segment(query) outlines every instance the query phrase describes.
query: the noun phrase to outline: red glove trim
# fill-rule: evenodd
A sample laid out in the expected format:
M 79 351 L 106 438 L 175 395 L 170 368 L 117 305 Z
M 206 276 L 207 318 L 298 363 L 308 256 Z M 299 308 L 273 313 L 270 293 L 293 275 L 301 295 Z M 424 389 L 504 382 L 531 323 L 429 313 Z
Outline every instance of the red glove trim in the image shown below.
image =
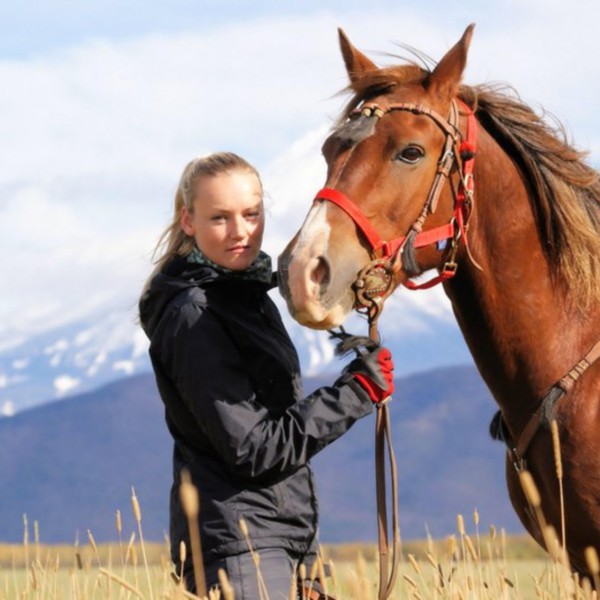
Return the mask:
M 369 378 L 361 374 L 354 374 L 354 378 L 358 381 L 368 394 L 373 403 L 378 403 L 385 399 L 385 398 L 391 394 L 388 394 L 378 386 Z
M 356 373 L 353 375 L 367 392 L 369 396 L 374 403 L 378 403 L 393 394 L 395 387 L 393 376 L 393 371 L 394 365 L 390 351 L 386 348 L 382 348 L 377 355 L 377 360 L 386 384 L 386 388 L 381 388 L 373 379 L 362 373 Z

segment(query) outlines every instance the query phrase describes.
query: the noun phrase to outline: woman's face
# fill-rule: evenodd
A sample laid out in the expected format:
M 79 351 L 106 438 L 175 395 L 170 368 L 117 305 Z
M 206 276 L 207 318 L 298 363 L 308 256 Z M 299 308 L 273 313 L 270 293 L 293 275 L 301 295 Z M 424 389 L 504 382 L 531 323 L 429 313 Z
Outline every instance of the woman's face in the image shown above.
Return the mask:
M 260 252 L 265 224 L 261 185 L 255 173 L 240 169 L 211 176 L 202 176 L 196 180 L 193 190 L 192 200 L 193 212 L 188 211 L 185 206 L 182 213 L 181 226 L 185 233 L 194 238 L 199 249 L 211 260 L 219 266 L 238 271 L 248 268 L 254 261 Z

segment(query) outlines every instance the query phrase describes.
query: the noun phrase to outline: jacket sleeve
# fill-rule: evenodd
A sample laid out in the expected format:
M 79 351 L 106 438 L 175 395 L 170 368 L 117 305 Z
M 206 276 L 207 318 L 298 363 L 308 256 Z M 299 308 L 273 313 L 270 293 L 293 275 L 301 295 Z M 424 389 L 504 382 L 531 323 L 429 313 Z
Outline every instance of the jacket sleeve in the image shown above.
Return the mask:
M 239 476 L 250 479 L 269 478 L 281 476 L 307 463 L 310 458 L 349 429 L 356 421 L 372 412 L 373 405 L 365 391 L 350 377 L 340 377 L 331 387 L 323 387 L 280 412 L 269 411 L 258 402 L 249 378 L 242 368 L 242 359 L 235 345 L 218 320 L 209 312 L 197 305 L 188 303 L 181 306 L 167 328 L 169 335 L 163 337 L 160 347 L 160 360 L 166 373 L 172 378 L 183 402 L 193 415 L 198 425 L 221 460 Z M 289 404 L 289 399 L 282 399 L 282 406 Z

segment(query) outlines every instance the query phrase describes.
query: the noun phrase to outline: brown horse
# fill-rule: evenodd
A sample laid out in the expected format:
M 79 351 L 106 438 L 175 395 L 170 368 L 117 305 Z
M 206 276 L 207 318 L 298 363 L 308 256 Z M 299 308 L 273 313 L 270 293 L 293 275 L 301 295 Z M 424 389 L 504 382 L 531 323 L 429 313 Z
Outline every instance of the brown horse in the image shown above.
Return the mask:
M 560 433 L 566 517 L 565 541 L 572 567 L 586 573 L 583 550 L 588 546 L 600 547 L 600 361 L 596 361 L 600 336 L 600 185 L 597 173 L 584 162 L 586 156 L 569 145 L 561 127 L 549 125 L 507 88 L 461 85 L 473 28 L 472 24 L 432 71 L 412 63 L 380 68 L 351 44 L 340 29 L 341 50 L 350 81 L 351 100 L 322 149 L 329 168 L 325 188 L 318 193 L 302 227 L 279 258 L 280 288 L 295 319 L 311 328 L 324 329 L 340 325 L 357 304 L 357 291 L 367 291 L 366 298 L 388 293 L 385 286 L 411 285 L 411 278 L 436 268 L 478 369 L 500 407 L 502 420 L 495 424 L 515 451 L 508 454 L 506 475 L 511 502 L 526 528 L 541 545 L 544 540 L 521 488 L 517 471 L 525 462 L 541 493 L 544 516 L 561 537 L 560 501 L 548 419 L 556 419 Z M 370 265 L 375 268 L 357 279 L 357 274 Z

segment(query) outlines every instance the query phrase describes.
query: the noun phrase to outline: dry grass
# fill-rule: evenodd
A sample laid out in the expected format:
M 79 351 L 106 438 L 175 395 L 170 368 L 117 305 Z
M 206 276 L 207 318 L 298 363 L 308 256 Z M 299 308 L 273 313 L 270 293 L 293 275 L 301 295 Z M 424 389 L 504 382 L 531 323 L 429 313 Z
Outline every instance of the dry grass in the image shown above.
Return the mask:
M 401 569 L 392 599 L 467 599 L 594 598 L 589 585 L 581 586 L 560 561 L 547 556 L 526 536 L 509 537 L 492 527 L 484 536 L 479 533 L 479 514 L 474 514 L 471 535 L 461 515 L 457 519 L 457 534 L 442 540 L 427 539 L 403 543 Z M 0 598 L 30 600 L 161 598 L 174 600 L 192 597 L 172 579 L 168 544 L 147 543 L 133 532 L 127 544 L 97 544 L 90 532 L 87 544 L 79 546 L 46 546 L 25 537 L 22 545 L 0 545 Z M 339 599 L 375 600 L 377 596 L 377 562 L 375 546 L 366 543 L 323 546 L 322 553 L 332 569 L 332 577 L 328 579 L 329 592 Z M 264 590 L 262 598 L 268 598 L 268 590 Z M 232 600 L 229 592 L 224 600 Z
M 533 478 L 526 470 L 520 475 L 523 489 L 544 533 L 549 555 L 545 554 L 528 536 L 507 537 L 504 531 L 492 526 L 486 534 L 480 534 L 480 515 L 475 511 L 470 527 L 461 514 L 457 516 L 457 533 L 443 540 L 429 539 L 402 543 L 400 573 L 390 600 L 489 600 L 557 599 L 598 600 L 589 580 L 580 581 L 571 571 L 564 551 L 553 528 L 547 525 L 541 510 L 541 499 Z M 0 600 L 84 600 L 93 599 L 124 600 L 132 598 L 177 600 L 198 597 L 188 593 L 171 569 L 169 545 L 144 542 L 140 504 L 132 488 L 132 507 L 137 527 L 124 545 L 120 511 L 116 513 L 117 544 L 97 544 L 92 532 L 88 531 L 88 544 L 83 546 L 45 546 L 40 544 L 37 522 L 33 524 L 33 542 L 29 537 L 30 526 L 25 516 L 23 545 L 0 545 Z M 377 600 L 378 555 L 375 545 L 361 544 L 323 546 L 322 557 L 331 567 L 331 577 L 326 579 L 328 592 L 338 599 Z M 182 499 L 192 521 L 197 521 L 200 500 L 188 484 L 182 488 Z M 586 559 L 596 588 L 600 590 L 600 562 L 595 548 L 587 548 Z M 221 573 L 221 592 L 208 592 L 208 600 L 234 600 L 226 575 Z M 557 479 L 562 482 L 558 428 L 553 425 Z M 260 574 L 260 553 L 254 551 L 243 520 L 239 523 Z M 323 561 L 319 560 L 311 574 L 299 573 L 303 577 L 323 577 Z M 261 586 L 261 600 L 268 600 L 268 590 Z M 195 565 L 196 573 L 202 573 L 201 564 Z M 188 550 L 183 546 L 179 550 L 183 557 Z
M 580 586 L 560 564 L 548 559 L 518 560 L 498 558 L 486 559 L 470 551 L 463 555 L 459 545 L 446 541 L 435 546 L 447 546 L 443 553 L 426 553 L 424 558 L 417 558 L 412 552 L 404 555 L 399 578 L 392 598 L 398 600 L 408 598 L 464 599 L 469 598 L 510 599 L 539 598 L 575 598 L 575 589 L 579 589 L 579 598 L 592 598 L 591 591 Z M 144 567 L 134 559 L 141 552 L 131 553 L 131 562 L 121 568 L 117 546 L 98 546 L 101 567 L 91 546 L 79 549 L 80 560 L 76 559 L 71 548 L 67 563 L 62 561 L 59 553 L 65 550 L 52 547 L 40 547 L 42 562 L 32 559 L 28 568 L 13 566 L 0 568 L 0 598 L 13 599 L 19 598 L 28 599 L 148 598 L 152 597 L 175 599 L 186 597 L 171 577 L 171 569 L 167 556 L 167 549 L 165 545 L 148 544 L 146 550 L 149 557 L 148 578 Z M 377 564 L 368 557 L 374 554 L 375 548 L 361 545 L 351 559 L 352 550 L 343 546 L 323 549 L 325 556 L 348 555 L 347 559 L 329 559 L 333 575 L 328 582 L 329 591 L 337 598 L 369 600 L 377 597 Z M 487 540 L 483 544 L 491 555 L 511 554 L 509 550 Z M 10 549 L 15 553 L 24 551 L 22 547 Z M 269 597 L 266 589 L 264 597 Z

